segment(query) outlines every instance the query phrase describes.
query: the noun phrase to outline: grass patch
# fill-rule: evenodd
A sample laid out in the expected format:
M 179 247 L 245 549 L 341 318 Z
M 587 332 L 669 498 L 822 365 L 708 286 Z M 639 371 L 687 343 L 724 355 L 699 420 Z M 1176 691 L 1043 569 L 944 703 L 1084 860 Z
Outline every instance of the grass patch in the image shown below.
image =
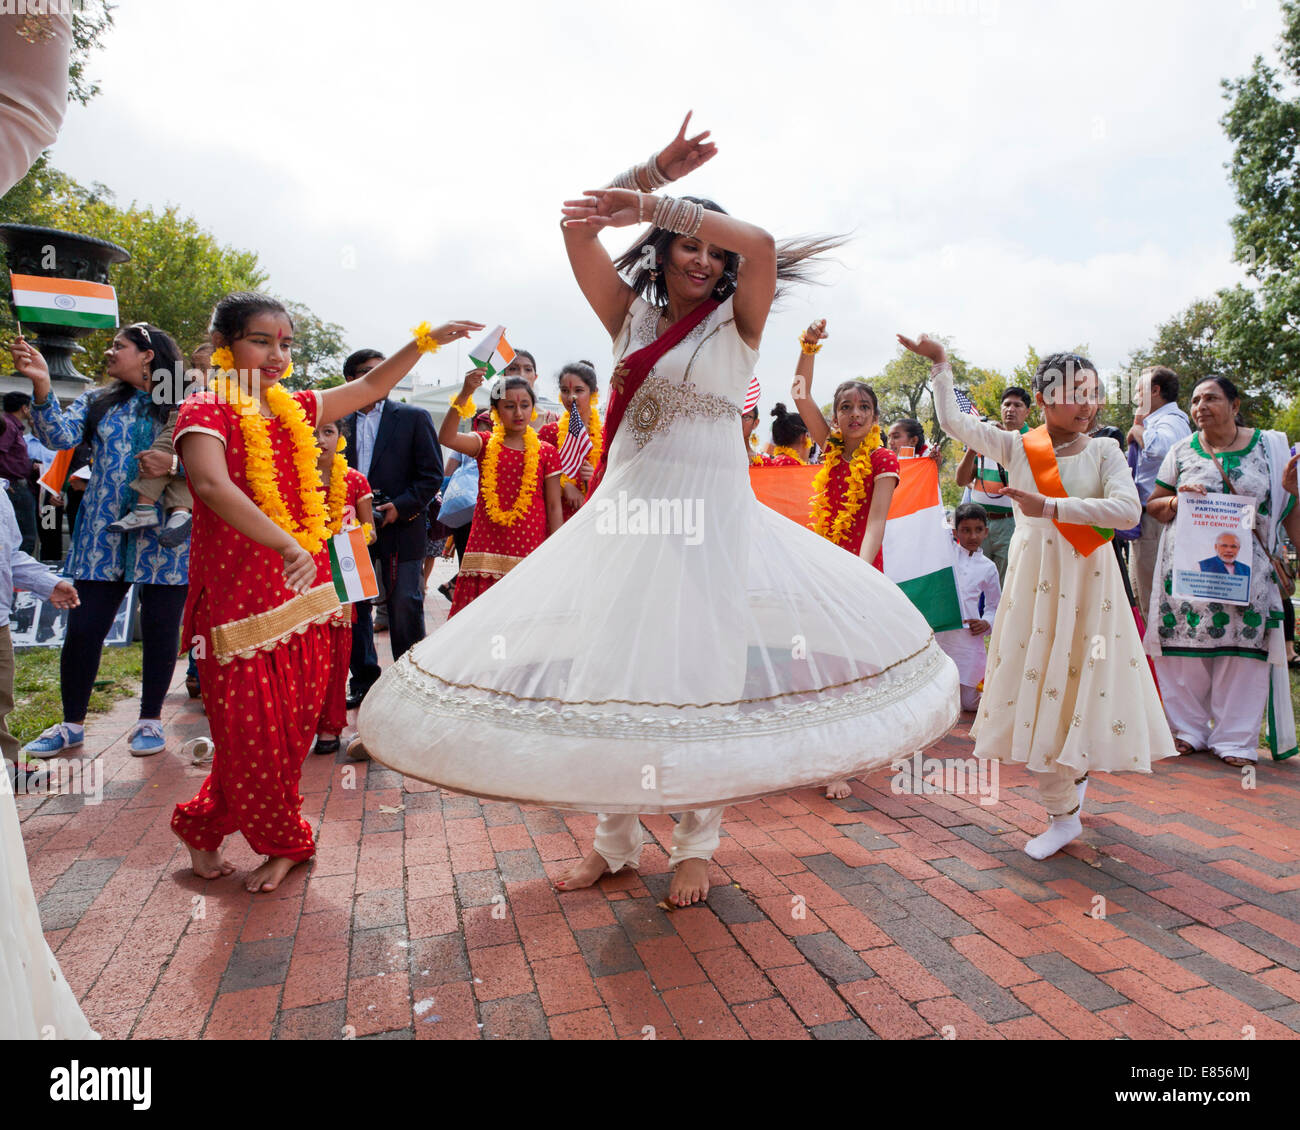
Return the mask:
M 8 728 L 20 744 L 35 738 L 45 729 L 63 720 L 60 690 L 60 648 L 34 648 L 15 653 L 15 708 L 8 718 Z M 90 714 L 106 712 L 118 700 L 140 694 L 142 673 L 142 643 L 136 643 L 126 647 L 105 647 L 89 707 Z

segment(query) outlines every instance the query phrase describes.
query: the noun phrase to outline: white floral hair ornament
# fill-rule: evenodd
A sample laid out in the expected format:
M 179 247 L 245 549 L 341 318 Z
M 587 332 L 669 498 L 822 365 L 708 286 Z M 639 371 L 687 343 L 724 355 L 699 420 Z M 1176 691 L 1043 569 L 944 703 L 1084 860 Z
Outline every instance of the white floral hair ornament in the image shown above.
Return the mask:
M 506 378 L 502 375 L 498 375 L 493 379 L 488 388 L 488 395 L 490 403 L 500 400 L 505 390 Z

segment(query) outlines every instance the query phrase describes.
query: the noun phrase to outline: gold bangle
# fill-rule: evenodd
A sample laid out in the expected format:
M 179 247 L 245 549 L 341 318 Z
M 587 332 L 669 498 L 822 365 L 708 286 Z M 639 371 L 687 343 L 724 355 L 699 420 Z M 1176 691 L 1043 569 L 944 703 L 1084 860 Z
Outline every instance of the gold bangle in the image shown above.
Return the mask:
M 801 351 L 804 355 L 812 356 L 819 352 L 822 347 L 821 343 L 812 344 L 806 341 L 801 334 L 799 340 Z
M 462 405 L 456 400 L 451 401 L 451 406 L 458 414 L 462 419 L 470 417 L 475 414 L 475 405 L 472 394 L 468 401 Z
M 420 352 L 421 353 L 435 353 L 440 349 L 440 344 L 434 336 L 429 323 L 425 321 L 410 330 Z

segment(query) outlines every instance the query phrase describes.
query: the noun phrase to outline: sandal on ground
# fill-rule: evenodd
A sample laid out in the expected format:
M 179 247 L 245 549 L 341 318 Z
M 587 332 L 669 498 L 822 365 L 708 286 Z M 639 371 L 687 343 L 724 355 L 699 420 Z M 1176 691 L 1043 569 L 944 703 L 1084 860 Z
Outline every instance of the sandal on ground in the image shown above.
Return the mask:
M 1235 768 L 1240 768 L 1256 764 L 1254 760 L 1234 755 L 1218 755 L 1220 760 L 1225 764 Z

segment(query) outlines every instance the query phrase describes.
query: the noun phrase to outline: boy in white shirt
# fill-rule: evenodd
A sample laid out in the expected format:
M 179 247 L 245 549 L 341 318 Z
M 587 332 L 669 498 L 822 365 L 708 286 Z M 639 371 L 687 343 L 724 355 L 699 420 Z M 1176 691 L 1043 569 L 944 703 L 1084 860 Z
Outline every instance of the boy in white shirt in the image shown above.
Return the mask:
M 956 662 L 960 679 L 961 707 L 963 711 L 973 711 L 977 708 L 986 665 L 986 652 L 983 636 L 990 631 L 1001 593 L 997 570 L 993 562 L 981 553 L 981 547 L 988 534 L 987 514 L 981 504 L 963 503 L 954 513 L 953 564 L 964 628 L 935 633 L 941 648 Z

